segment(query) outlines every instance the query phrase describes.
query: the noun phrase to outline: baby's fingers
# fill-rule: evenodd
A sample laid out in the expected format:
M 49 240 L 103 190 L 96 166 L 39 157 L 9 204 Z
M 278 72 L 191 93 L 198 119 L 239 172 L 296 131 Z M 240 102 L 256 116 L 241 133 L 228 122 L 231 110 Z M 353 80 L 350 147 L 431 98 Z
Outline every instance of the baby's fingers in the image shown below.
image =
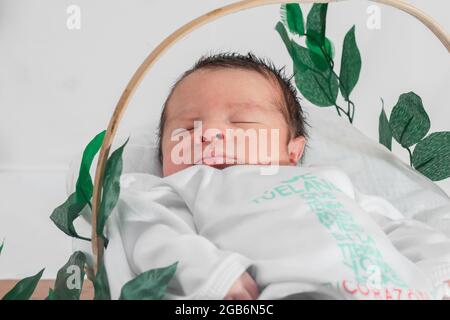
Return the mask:
M 255 300 L 258 298 L 259 294 L 259 289 L 257 284 L 255 280 L 247 273 L 246 272 L 245 277 L 244 286 L 246 290 L 249 294 L 251 298 L 251 299 Z

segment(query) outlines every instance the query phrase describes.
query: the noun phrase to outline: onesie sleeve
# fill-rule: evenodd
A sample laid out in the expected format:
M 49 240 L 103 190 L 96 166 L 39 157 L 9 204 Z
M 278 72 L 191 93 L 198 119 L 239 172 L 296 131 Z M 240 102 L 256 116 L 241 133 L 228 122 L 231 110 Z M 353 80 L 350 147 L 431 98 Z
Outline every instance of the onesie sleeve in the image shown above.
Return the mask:
M 450 238 L 443 233 L 420 221 L 406 217 L 397 210 L 394 206 L 384 199 L 378 197 L 365 195 L 355 191 L 356 199 L 358 203 L 378 224 L 389 238 L 394 246 L 405 256 L 413 262 L 427 274 L 435 286 L 448 286 L 450 278 Z
M 249 259 L 238 253 L 220 249 L 205 237 L 197 234 L 192 214 L 180 196 L 169 186 L 165 185 L 145 190 L 122 189 L 118 206 L 118 212 L 122 239 L 130 267 L 136 275 L 151 269 L 165 267 L 178 261 L 177 269 L 166 290 L 165 299 L 223 299 L 232 285 L 251 264 Z

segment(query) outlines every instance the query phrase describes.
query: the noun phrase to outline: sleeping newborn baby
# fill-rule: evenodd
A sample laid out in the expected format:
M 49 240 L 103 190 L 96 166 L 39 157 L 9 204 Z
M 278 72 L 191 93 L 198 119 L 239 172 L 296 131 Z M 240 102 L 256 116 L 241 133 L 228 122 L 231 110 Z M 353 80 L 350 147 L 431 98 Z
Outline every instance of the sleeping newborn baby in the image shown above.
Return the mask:
M 167 266 L 178 260 L 177 270 L 166 291 L 165 299 L 442 299 L 445 292 L 444 282 L 450 280 L 450 239 L 421 222 L 407 219 L 385 200 L 359 193 L 342 171 L 332 167 L 303 167 L 299 165 L 306 143 L 305 120 L 294 88 L 282 70 L 252 55 L 219 54 L 203 58 L 177 81 L 165 103 L 160 122 L 159 157 L 162 167 L 163 177 L 147 174 L 123 174 L 121 181 L 121 194 L 117 209 L 118 237 L 112 237 L 106 254 L 112 255 L 119 239 L 130 268 L 132 277 L 148 270 Z

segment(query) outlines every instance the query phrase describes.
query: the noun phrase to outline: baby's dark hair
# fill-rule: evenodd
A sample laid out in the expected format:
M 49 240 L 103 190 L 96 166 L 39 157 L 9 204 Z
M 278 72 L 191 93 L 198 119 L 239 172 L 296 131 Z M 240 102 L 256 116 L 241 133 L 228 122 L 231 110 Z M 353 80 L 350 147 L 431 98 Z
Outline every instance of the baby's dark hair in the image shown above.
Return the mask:
M 307 136 L 305 118 L 298 98 L 296 89 L 292 83 L 292 78 L 295 76 L 288 77 L 285 72 L 285 66 L 279 69 L 269 60 L 256 57 L 253 53 L 249 52 L 246 56 L 232 51 L 231 53 L 221 53 L 202 56 L 193 67 L 182 74 L 172 87 L 170 92 L 164 104 L 159 123 L 157 136 L 158 144 L 158 156 L 161 163 L 163 159 L 162 148 L 162 142 L 167 110 L 167 105 L 175 89 L 180 82 L 189 75 L 196 71 L 203 69 L 220 69 L 218 68 L 252 70 L 261 74 L 270 80 L 274 80 L 280 89 L 282 94 L 284 105 L 282 112 L 285 119 L 290 129 L 290 137 Z

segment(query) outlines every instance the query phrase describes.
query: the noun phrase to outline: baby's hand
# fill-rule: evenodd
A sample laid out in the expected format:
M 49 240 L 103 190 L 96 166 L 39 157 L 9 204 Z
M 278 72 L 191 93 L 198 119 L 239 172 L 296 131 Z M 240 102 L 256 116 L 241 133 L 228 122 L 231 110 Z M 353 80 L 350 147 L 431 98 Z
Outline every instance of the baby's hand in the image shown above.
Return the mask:
M 244 272 L 234 283 L 228 292 L 224 299 L 225 300 L 256 300 L 259 295 L 259 290 L 257 285 L 253 278 L 247 273 L 249 272 Z

